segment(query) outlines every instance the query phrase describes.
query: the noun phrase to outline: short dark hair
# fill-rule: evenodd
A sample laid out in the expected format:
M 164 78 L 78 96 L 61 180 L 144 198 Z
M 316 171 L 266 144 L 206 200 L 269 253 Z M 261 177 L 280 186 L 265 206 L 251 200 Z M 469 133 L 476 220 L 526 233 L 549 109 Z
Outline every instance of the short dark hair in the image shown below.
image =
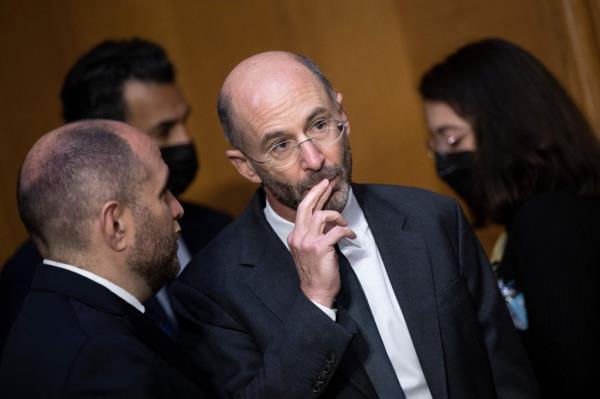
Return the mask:
M 147 177 L 147 170 L 127 142 L 116 133 L 113 126 L 105 121 L 89 121 L 82 125 L 67 126 L 65 132 L 58 136 L 50 151 L 41 158 L 35 169 L 40 172 L 23 179 L 23 169 L 19 177 L 17 193 L 18 207 L 21 218 L 34 241 L 40 241 L 47 247 L 82 249 L 86 247 L 89 239 L 89 224 L 105 202 L 115 200 L 126 206 L 136 207 L 137 188 Z
M 64 81 L 60 96 L 63 107 L 63 119 L 67 122 L 85 119 L 107 119 L 125 121 L 127 112 L 123 97 L 123 91 L 124 83 L 129 80 L 139 80 L 145 82 L 162 83 L 169 84 L 175 81 L 175 70 L 162 47 L 150 41 L 138 38 L 122 40 L 107 40 L 102 42 L 83 55 L 68 72 Z
M 516 45 L 501 39 L 486 39 L 464 46 L 425 73 L 420 84 L 420 93 L 425 100 L 444 102 L 471 124 L 476 137 L 475 176 L 492 220 L 506 223 L 522 203 L 534 195 L 546 191 L 568 190 L 582 196 L 600 197 L 600 143 L 584 116 L 557 80 L 534 56 Z
M 228 141 L 233 148 L 243 148 L 244 144 L 241 136 L 236 129 L 233 118 L 231 102 L 231 98 L 222 92 L 218 95 L 217 104 L 217 112 L 221 126 Z M 325 74 L 320 69 L 313 60 L 303 55 L 291 53 L 291 56 L 298 62 L 303 65 L 320 81 L 330 98 L 335 102 L 336 98 L 336 93 L 331 83 Z

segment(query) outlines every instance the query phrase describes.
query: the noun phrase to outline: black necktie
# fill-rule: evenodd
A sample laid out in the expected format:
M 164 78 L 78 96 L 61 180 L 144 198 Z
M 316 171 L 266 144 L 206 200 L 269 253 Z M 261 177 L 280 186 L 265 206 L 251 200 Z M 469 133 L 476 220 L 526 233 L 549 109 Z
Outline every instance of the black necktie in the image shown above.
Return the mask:
M 175 338 L 177 331 L 177 326 L 174 320 L 171 319 L 155 295 L 154 295 L 144 303 L 146 309 L 146 313 L 149 318 L 166 334 L 171 338 Z
M 341 289 L 337 298 L 339 306 L 348 312 L 358 326 L 360 333 L 355 339 L 353 346 L 362 362 L 363 366 L 373 385 L 380 399 L 404 399 L 405 397 L 380 336 L 373 316 L 370 310 L 367 300 L 357 277 L 346 258 L 336 244 L 336 250 L 338 257 L 341 282 Z

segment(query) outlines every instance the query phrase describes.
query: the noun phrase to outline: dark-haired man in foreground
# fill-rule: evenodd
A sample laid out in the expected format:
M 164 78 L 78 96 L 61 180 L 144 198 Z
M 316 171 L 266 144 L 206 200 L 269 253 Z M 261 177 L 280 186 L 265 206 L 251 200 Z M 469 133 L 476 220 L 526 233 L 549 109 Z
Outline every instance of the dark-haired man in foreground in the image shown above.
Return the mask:
M 0 391 L 5 398 L 87 398 L 94 397 L 127 398 L 211 398 L 215 395 L 203 385 L 203 375 L 150 320 L 145 314 L 144 302 L 178 273 L 177 243 L 180 227 L 177 221 L 183 214 L 183 208 L 168 189 L 168 168 L 161 159 L 158 148 L 147 135 L 123 123 L 95 120 L 66 125 L 43 136 L 29 152 L 21 168 L 18 186 L 18 204 L 21 217 L 31 237 L 44 259 L 38 268 L 30 291 L 8 337 L 0 365 Z
M 232 148 L 226 154 L 243 177 L 261 185 L 245 212 L 192 261 L 172 286 L 175 309 L 180 319 L 180 340 L 199 359 L 209 358 L 215 386 L 231 398 L 372 398 L 389 399 L 472 398 L 534 398 L 538 396 L 532 373 L 486 259 L 458 205 L 450 199 L 418 189 L 389 186 L 351 184 L 350 122 L 342 104 L 342 99 L 312 61 L 301 56 L 280 52 L 269 52 L 252 56 L 235 67 L 223 84 L 219 100 L 219 117 Z
M 176 83 L 175 69 L 164 50 L 158 44 L 142 39 L 107 40 L 94 47 L 77 60 L 64 80 L 61 97 L 65 122 L 96 118 L 124 121 L 147 134 L 159 147 L 163 158 L 170 170 L 170 189 L 176 197 L 184 192 L 196 175 L 198 164 L 195 147 L 186 129 L 186 122 L 191 110 Z M 41 260 L 32 242 L 28 240 L 7 263 L 0 275 L 0 353 L 6 335 L 29 289 L 36 266 Z M 201 205 L 181 201 L 185 214 L 180 220 L 182 230 L 177 257 L 184 268 L 191 256 L 202 248 L 231 220 L 228 215 Z M 173 336 L 176 329 L 176 323 L 166 290 L 162 289 L 148 304 L 149 316 L 167 332 Z

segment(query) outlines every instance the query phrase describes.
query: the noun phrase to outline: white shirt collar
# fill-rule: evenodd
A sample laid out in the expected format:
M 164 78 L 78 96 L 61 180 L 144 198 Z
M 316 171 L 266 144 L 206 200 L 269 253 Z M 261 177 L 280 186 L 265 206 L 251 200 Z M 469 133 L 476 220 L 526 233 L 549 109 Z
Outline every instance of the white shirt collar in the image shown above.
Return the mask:
M 363 246 L 364 233 L 368 230 L 368 225 L 362 210 L 351 189 L 350 189 L 347 202 L 341 213 L 344 218 L 348 223 L 348 225 L 357 235 L 357 239 L 344 239 L 340 240 L 340 245 Z M 277 235 L 289 250 L 287 238 L 295 225 L 280 216 L 273 210 L 267 198 L 264 210 L 265 216 L 268 222 L 274 230 Z
M 142 313 L 145 313 L 145 307 L 138 299 L 124 289 L 109 281 L 91 272 L 75 266 L 55 261 L 44 259 L 43 263 L 47 265 L 56 267 L 70 271 L 87 278 L 103 286 L 122 299 L 134 307 Z

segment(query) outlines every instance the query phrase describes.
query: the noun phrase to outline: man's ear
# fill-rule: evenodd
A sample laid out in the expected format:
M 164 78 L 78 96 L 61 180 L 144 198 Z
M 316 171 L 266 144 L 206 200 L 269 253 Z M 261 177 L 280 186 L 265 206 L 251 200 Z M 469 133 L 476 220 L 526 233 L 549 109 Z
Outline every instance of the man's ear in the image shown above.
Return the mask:
M 248 158 L 238 149 L 230 149 L 225 152 L 227 157 L 241 175 L 250 181 L 256 183 L 262 183 L 262 179 L 258 176 L 253 166 Z
M 100 225 L 102 237 L 109 247 L 116 251 L 124 251 L 130 244 L 130 240 L 129 236 L 134 233 L 131 219 L 126 216 L 129 214 L 124 206 L 117 201 L 108 201 L 102 208 L 100 216 Z
M 350 136 L 350 124 L 348 120 L 348 117 L 342 104 L 343 98 L 343 97 L 342 93 L 338 92 L 336 92 L 336 100 L 340 114 L 341 118 L 346 121 L 346 136 Z

